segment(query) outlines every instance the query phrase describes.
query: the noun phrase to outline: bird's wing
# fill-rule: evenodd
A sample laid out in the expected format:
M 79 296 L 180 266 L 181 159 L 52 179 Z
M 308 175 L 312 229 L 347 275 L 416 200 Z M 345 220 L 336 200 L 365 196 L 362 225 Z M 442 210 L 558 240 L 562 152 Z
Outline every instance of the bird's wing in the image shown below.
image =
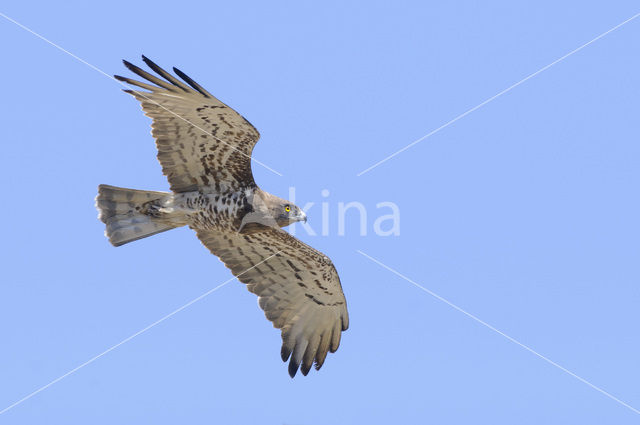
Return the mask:
M 199 239 L 214 255 L 218 256 L 240 281 L 247 284 L 247 288 L 258 296 L 259 305 L 276 328 L 281 329 L 282 342 L 281 357 L 286 362 L 291 356 L 288 371 L 293 378 L 299 367 L 306 376 L 314 362 L 316 369 L 320 369 L 325 360 L 328 351 L 335 352 L 338 348 L 342 332 L 348 328 L 348 314 L 345 299 L 337 272 L 330 259 L 320 252 L 305 244 L 279 228 L 270 228 L 264 231 L 246 235 L 241 233 L 196 230 Z
M 255 185 L 251 170 L 251 153 L 259 137 L 258 131 L 238 113 L 218 100 L 180 70 L 174 68 L 175 72 L 184 82 L 170 74 L 148 59 L 143 56 L 144 62 L 162 78 L 157 77 L 125 61 L 126 67 L 152 84 L 138 81 L 116 75 L 115 78 L 145 90 L 125 90 L 139 100 L 146 115 L 153 119 L 152 133 L 157 142 L 158 158 L 174 192 L 184 192 L 198 190 L 205 192 L 211 191 L 222 192 Z

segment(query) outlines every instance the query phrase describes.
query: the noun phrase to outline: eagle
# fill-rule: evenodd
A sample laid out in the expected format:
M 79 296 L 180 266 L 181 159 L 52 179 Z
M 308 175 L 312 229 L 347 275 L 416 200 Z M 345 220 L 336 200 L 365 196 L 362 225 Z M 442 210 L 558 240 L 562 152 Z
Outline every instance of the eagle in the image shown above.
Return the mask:
M 116 79 L 137 88 L 133 90 L 124 90 L 140 102 L 145 115 L 152 119 L 152 132 L 158 151 L 157 157 L 170 184 L 170 192 L 138 190 L 99 184 L 96 202 L 100 220 L 106 225 L 105 235 L 115 247 L 181 226 L 188 226 L 195 231 L 202 244 L 218 257 L 237 279 L 258 297 L 258 303 L 275 328 L 280 329 L 282 341 L 281 358 L 286 363 L 289 359 L 288 372 L 293 379 L 299 368 L 306 377 L 313 364 L 318 371 L 324 363 L 328 352 L 335 352 L 339 347 L 342 331 L 348 330 L 349 322 L 346 301 L 336 268 L 327 256 L 284 231 L 283 226 L 308 219 L 302 209 L 286 200 L 261 190 L 254 180 L 251 167 L 252 151 L 260 136 L 256 128 L 237 112 L 219 100 L 177 68 L 173 69 L 178 78 L 142 55 L 142 60 L 157 76 L 124 60 L 124 66 L 147 82 L 116 75 Z

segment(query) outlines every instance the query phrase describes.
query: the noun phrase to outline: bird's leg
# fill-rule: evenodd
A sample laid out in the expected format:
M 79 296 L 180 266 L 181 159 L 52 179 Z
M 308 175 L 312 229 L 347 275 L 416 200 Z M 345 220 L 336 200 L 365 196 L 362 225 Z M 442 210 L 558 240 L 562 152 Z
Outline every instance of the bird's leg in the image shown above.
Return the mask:
M 184 225 L 188 224 L 188 216 L 196 211 L 192 208 L 189 208 L 181 202 L 172 194 L 172 195 L 156 200 L 145 203 L 140 212 L 156 219 L 160 221 L 177 225 Z

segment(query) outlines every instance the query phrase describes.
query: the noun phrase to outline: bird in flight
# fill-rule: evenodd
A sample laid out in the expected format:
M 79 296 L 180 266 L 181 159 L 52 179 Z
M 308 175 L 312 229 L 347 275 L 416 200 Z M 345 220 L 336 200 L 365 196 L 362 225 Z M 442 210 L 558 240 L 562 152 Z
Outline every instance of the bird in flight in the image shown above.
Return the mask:
M 124 90 L 139 101 L 145 114 L 152 119 L 152 132 L 158 151 L 157 157 L 170 184 L 171 192 L 137 190 L 104 185 L 99 186 L 96 202 L 100 220 L 106 224 L 105 234 L 115 247 L 181 226 L 190 226 L 200 240 L 253 293 L 257 295 L 259 305 L 276 328 L 281 330 L 282 343 L 281 354 L 283 361 L 289 360 L 288 373 L 293 378 L 299 368 L 306 376 L 314 363 L 316 369 L 320 369 L 328 353 L 338 350 L 342 332 L 348 328 L 348 312 L 338 273 L 328 257 L 281 229 L 287 225 L 306 220 L 306 215 L 298 206 L 260 189 L 252 177 L 251 154 L 260 134 L 246 119 L 216 98 L 180 70 L 172 68 L 180 80 L 143 56 L 143 60 L 156 76 L 126 61 L 124 66 L 148 82 L 143 82 L 116 75 L 115 79 L 144 90 Z

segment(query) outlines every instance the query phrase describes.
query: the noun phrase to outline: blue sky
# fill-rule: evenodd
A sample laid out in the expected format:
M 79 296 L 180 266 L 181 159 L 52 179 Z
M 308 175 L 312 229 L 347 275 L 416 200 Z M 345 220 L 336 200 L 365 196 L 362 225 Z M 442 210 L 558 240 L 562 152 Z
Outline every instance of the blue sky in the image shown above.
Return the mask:
M 243 285 L 234 281 L 1 415 L 0 423 L 111 424 L 115 423 L 370 424 L 407 423 L 567 424 L 638 423 L 639 415 L 359 254 L 359 249 L 635 408 L 640 410 L 640 293 L 639 156 L 640 18 L 635 19 L 364 175 L 359 172 L 640 12 L 636 2 L 403 2 L 392 6 L 385 2 L 324 2 L 322 7 L 289 2 L 185 2 L 169 5 L 147 2 L 21 2 L 3 6 L 1 11 L 108 74 L 129 75 L 120 62 L 123 57 L 138 64 L 143 53 L 167 68 L 175 65 L 248 118 L 263 135 L 253 154 L 283 176 L 254 164 L 255 178 L 264 189 L 284 197 L 294 185 L 298 204 L 316 202 L 309 212 L 310 224 L 319 226 L 322 201 L 329 203 L 330 235 L 299 236 L 332 258 L 341 276 L 352 320 L 337 353 L 330 354 L 321 371 L 291 380 L 279 358 L 280 338 Z M 188 228 L 175 230 L 116 249 L 108 244 L 93 204 L 98 183 L 166 191 L 146 117 L 119 84 L 0 17 L 3 50 L 1 118 L 2 244 L 0 409 L 7 407 L 231 277 Z M 379 237 L 372 231 L 377 202 L 394 202 L 401 211 L 400 236 Z M 359 236 L 357 214 L 348 215 L 346 236 L 337 236 L 337 202 L 359 201 L 369 210 L 368 235 Z

